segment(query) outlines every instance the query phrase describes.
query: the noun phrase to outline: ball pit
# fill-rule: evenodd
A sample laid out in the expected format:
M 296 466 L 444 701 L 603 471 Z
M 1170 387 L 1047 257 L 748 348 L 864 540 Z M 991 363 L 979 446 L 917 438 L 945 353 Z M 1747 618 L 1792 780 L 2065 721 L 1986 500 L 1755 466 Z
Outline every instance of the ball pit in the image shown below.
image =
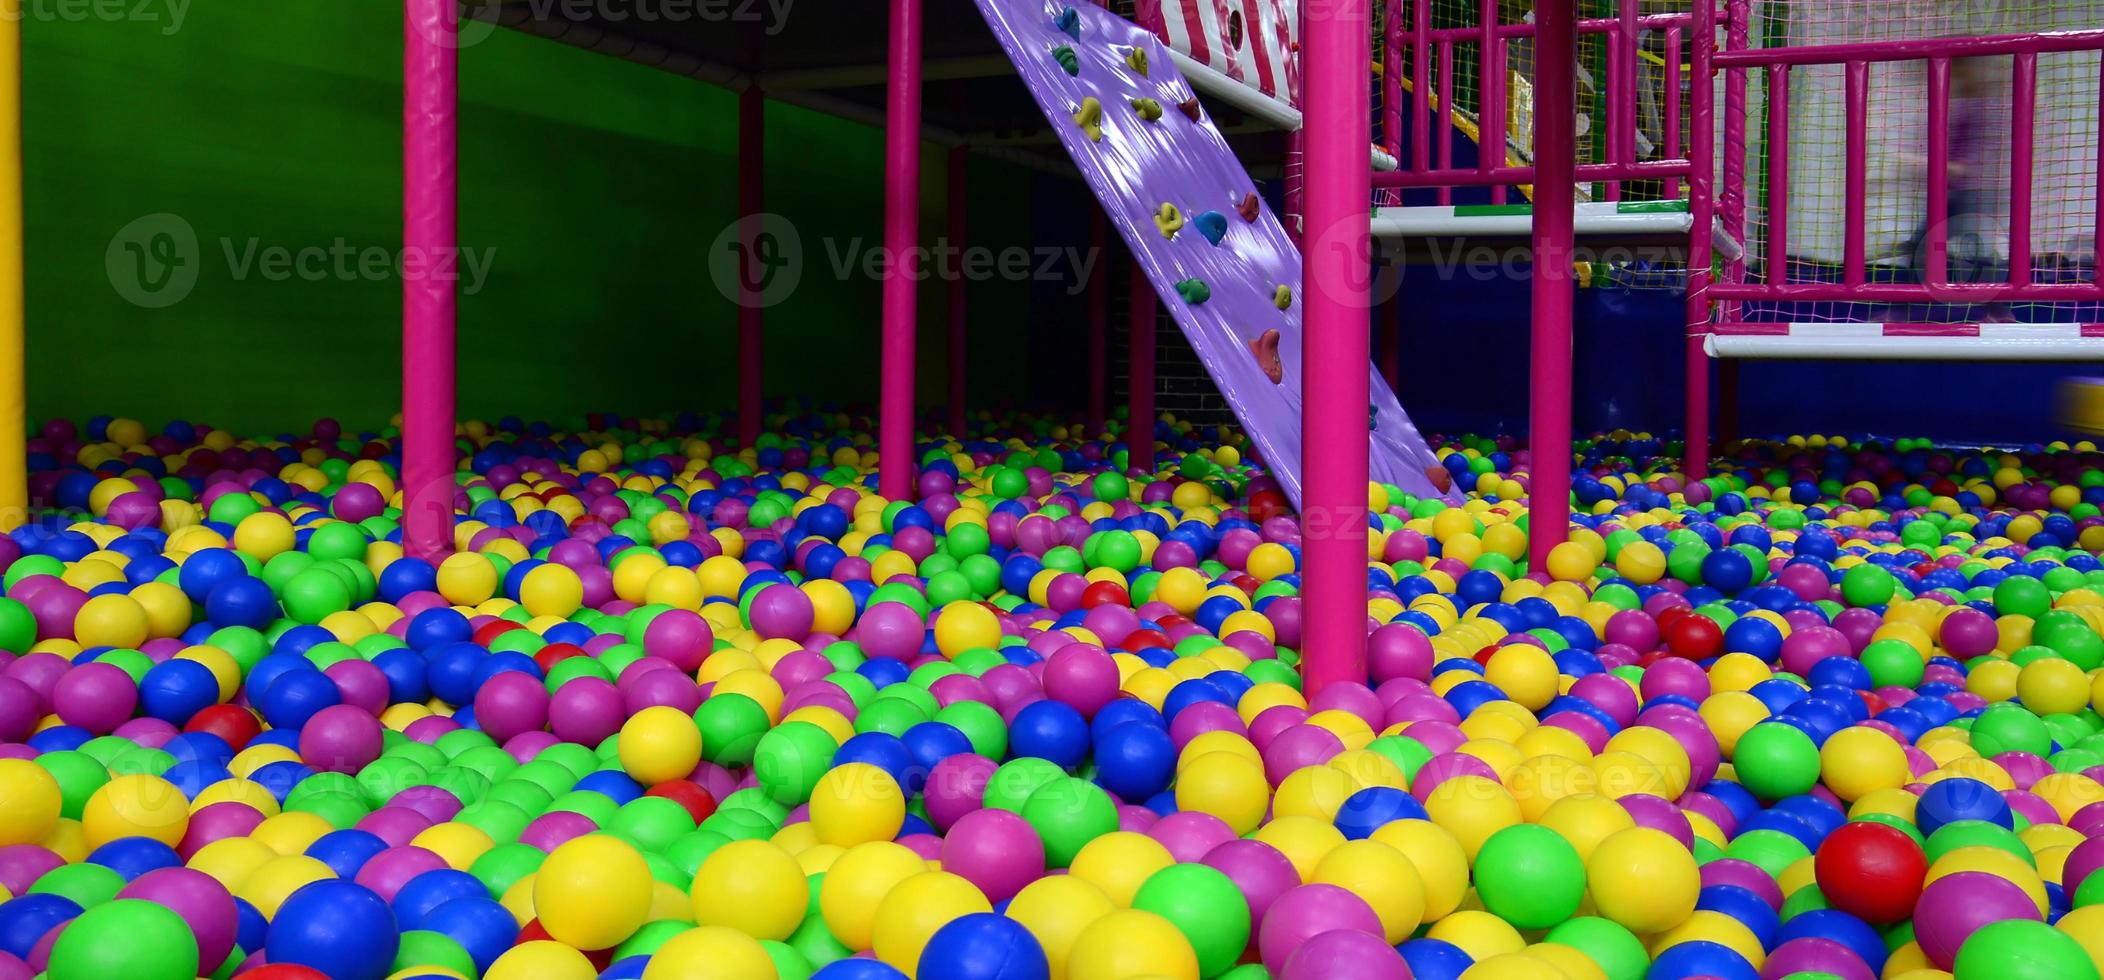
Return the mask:
M 390 435 L 319 426 L 310 438 L 251 441 L 189 423 L 152 437 L 128 419 L 49 424 L 31 444 L 38 519 L 0 547 L 0 977 L 347 977 L 1216 978 L 2089 978 L 2104 964 L 2104 460 L 2087 444 L 1989 452 L 1821 437 L 1736 445 L 1704 482 L 1674 471 L 1670 444 L 1621 432 L 1581 445 L 1573 533 L 1539 571 L 1525 567 L 1527 451 L 1504 440 L 1434 440 L 1468 503 L 1454 507 L 1373 485 L 1366 600 L 1370 686 L 1300 687 L 1299 525 L 1237 436 L 1164 421 L 1153 466 L 1125 467 L 1122 445 L 1040 418 L 988 424 L 971 442 L 925 442 L 915 500 L 876 497 L 867 423 L 809 414 L 734 449 L 697 420 L 592 419 L 588 432 L 470 422 L 452 556 L 435 566 L 402 555 Z

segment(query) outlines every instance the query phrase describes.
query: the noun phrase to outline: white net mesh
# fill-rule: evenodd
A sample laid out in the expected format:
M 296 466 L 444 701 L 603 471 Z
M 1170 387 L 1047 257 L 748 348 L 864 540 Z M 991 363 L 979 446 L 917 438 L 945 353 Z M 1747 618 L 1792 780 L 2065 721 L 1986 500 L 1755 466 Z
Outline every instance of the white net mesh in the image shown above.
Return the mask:
M 1782 268 L 1771 267 L 1768 72 L 1747 72 L 1747 137 L 1743 165 L 1749 281 L 1808 283 L 1841 280 L 1847 203 L 1846 71 L 1839 64 L 1798 66 L 1789 70 L 1787 203 Z M 2030 196 L 2033 283 L 2093 282 L 2099 71 L 2097 52 L 2039 55 Z M 1869 69 L 1863 212 L 1866 282 L 1915 284 L 1922 280 L 1921 242 L 1929 220 L 1927 61 L 1873 63 Z M 2104 0 L 1771 0 L 1757 5 L 1749 46 L 1770 47 L 2018 34 L 2104 27 Z M 1950 107 L 1950 280 L 2003 282 L 2008 275 L 2010 196 L 2012 58 L 1996 57 L 1953 62 Z M 2100 319 L 2098 303 L 1980 303 L 1750 302 L 1720 314 L 1735 321 L 1832 322 L 2088 322 Z

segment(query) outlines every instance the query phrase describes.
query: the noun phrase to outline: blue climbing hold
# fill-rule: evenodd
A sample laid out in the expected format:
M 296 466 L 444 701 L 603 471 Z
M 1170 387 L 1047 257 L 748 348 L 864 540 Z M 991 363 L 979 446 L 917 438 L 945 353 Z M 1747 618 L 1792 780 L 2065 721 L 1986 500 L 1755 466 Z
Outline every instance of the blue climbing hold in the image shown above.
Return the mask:
M 1074 7 L 1069 6 L 1062 9 L 1053 22 L 1053 26 L 1058 30 L 1067 34 L 1078 41 L 1081 34 L 1080 15 Z
M 1208 210 L 1195 216 L 1191 222 L 1206 239 L 1215 246 L 1219 245 L 1226 233 L 1228 225 L 1227 220 L 1221 212 Z

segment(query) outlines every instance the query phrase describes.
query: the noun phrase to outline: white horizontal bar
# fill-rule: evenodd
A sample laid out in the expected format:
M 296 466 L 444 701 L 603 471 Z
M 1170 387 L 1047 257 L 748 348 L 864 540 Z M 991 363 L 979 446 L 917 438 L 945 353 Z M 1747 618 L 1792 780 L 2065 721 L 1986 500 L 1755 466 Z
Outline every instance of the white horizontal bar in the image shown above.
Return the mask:
M 1820 324 L 1816 333 L 1808 331 L 1782 335 L 1707 334 L 1704 349 L 1713 358 L 1776 359 L 1947 360 L 2041 361 L 2104 361 L 2104 337 L 2083 338 L 2075 331 L 2010 331 L 1982 337 L 1884 336 L 1878 324 Z

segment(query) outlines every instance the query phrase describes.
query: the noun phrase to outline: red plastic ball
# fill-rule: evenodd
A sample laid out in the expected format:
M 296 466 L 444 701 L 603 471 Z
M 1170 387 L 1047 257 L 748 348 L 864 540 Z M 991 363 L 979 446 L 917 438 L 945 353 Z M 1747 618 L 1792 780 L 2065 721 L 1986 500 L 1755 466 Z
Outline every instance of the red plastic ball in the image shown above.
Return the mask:
M 289 964 L 266 964 L 251 970 L 244 971 L 239 975 L 249 980 L 328 980 L 328 975 L 305 965 Z
M 1081 602 L 1083 608 L 1093 608 L 1104 605 L 1127 607 L 1131 605 L 1127 591 L 1115 582 L 1100 581 L 1091 584 L 1083 592 Z
M 261 724 L 252 711 L 237 705 L 219 704 L 210 706 L 198 712 L 184 727 L 185 732 L 205 732 L 213 734 L 226 741 L 233 750 L 240 751 L 263 730 Z
M 473 638 L 475 643 L 486 648 L 499 636 L 510 631 L 524 628 L 522 624 L 506 620 L 496 619 L 482 625 L 474 631 Z
M 548 644 L 534 654 L 533 658 L 545 674 L 561 661 L 587 655 L 583 649 L 575 645 L 557 642 Z
M 676 779 L 657 783 L 647 791 L 646 796 L 667 798 L 681 805 L 690 815 L 697 824 L 714 814 L 717 809 L 716 799 L 703 788 L 690 780 Z
M 1723 632 L 1716 622 L 1697 613 L 1675 618 L 1661 630 L 1669 651 L 1675 656 L 1693 660 L 1699 660 L 1717 656 L 1722 652 Z
M 1856 821 L 1845 824 L 1824 838 L 1815 855 L 1815 879 L 1830 906 L 1872 923 L 1890 923 L 1909 918 L 1922 891 L 1928 865 L 1924 851 L 1903 831 L 1876 822 Z

